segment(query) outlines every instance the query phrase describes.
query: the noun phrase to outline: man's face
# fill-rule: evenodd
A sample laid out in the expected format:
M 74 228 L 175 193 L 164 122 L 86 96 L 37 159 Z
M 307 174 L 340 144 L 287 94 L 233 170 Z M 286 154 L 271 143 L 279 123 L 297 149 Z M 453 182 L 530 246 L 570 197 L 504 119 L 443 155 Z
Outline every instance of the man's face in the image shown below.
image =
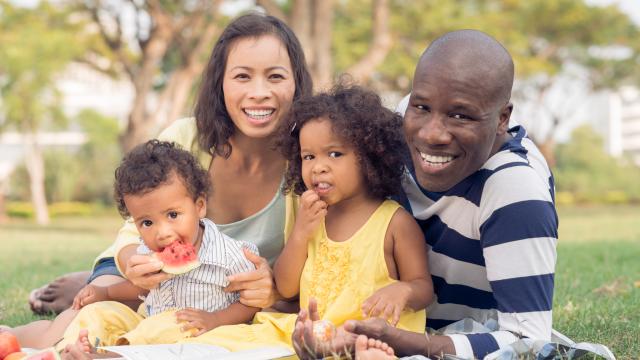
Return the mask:
M 495 88 L 487 78 L 475 73 L 473 68 L 465 67 L 458 67 L 446 62 L 440 64 L 422 59 L 416 70 L 411 97 L 405 114 L 404 129 L 418 181 L 422 187 L 430 191 L 442 192 L 448 190 L 479 169 L 489 157 L 496 153 L 503 142 L 511 112 L 511 104 L 494 100 Z

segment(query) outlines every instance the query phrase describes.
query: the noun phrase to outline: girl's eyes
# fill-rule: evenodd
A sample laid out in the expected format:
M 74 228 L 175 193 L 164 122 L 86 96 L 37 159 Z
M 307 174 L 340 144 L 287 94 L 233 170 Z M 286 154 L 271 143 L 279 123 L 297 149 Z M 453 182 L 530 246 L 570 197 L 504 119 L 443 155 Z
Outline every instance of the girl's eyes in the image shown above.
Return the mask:
M 301 156 L 302 160 L 313 160 L 315 156 L 307 154 L 304 154 Z
M 178 215 L 178 213 L 174 211 L 170 211 L 168 214 L 168 216 L 172 219 L 176 219 Z
M 154 223 L 150 220 L 143 220 L 141 223 L 142 226 L 145 227 L 149 227 Z
M 341 152 L 336 151 L 333 151 L 329 152 L 329 157 L 333 158 L 337 158 L 343 155 Z

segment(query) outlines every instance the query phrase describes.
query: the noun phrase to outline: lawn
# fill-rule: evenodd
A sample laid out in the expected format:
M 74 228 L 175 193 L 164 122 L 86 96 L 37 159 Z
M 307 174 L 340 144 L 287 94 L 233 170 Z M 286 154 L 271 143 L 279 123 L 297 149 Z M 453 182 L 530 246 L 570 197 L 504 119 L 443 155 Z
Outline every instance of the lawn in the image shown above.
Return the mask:
M 554 305 L 554 328 L 577 341 L 604 343 L 609 346 L 619 359 L 640 359 L 640 207 L 622 206 L 618 207 L 560 208 L 560 236 Z M 0 228 L 0 262 L 3 266 L 0 276 L 0 293 L 5 294 L 0 300 L 0 324 L 16 325 L 40 318 L 31 314 L 26 301 L 30 289 L 37 287 L 63 273 L 88 269 L 96 255 L 110 244 L 121 222 L 117 215 L 94 218 L 54 219 L 52 226 L 40 228 L 24 220 L 16 220 Z

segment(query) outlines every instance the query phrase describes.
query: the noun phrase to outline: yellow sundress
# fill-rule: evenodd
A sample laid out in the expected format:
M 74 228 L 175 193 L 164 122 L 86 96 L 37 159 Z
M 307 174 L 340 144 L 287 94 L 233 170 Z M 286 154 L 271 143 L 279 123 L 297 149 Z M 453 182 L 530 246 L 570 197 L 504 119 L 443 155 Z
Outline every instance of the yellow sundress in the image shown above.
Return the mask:
M 384 254 L 384 241 L 387 228 L 394 214 L 401 205 L 387 199 L 376 210 L 363 226 L 348 241 L 336 242 L 328 239 L 324 221 L 309 244 L 307 260 L 303 269 L 300 282 L 300 307 L 307 308 L 310 297 L 317 299 L 319 312 L 322 319 L 329 320 L 338 326 L 351 319 L 363 320 L 361 304 L 377 290 L 396 281 L 389 276 Z M 225 347 L 232 351 L 242 350 L 264 346 L 283 345 L 290 347 L 297 314 L 287 314 L 268 312 L 258 312 L 250 326 L 246 324 L 222 326 L 212 330 L 198 337 L 178 341 L 211 344 Z M 414 311 L 405 308 L 397 326 L 402 329 L 423 333 L 425 328 L 426 310 Z

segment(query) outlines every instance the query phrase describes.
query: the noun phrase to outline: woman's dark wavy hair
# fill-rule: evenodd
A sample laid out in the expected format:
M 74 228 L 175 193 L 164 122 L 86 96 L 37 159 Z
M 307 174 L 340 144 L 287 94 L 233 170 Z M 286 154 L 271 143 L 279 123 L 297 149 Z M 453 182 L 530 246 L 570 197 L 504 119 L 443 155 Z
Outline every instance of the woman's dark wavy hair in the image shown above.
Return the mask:
M 213 49 L 202 80 L 195 109 L 195 114 L 198 136 L 198 141 L 201 148 L 213 155 L 228 157 L 232 151 L 229 139 L 234 132 L 234 125 L 229 115 L 225 105 L 223 89 L 223 78 L 230 47 L 236 40 L 244 38 L 255 38 L 265 35 L 274 35 L 279 39 L 287 50 L 291 63 L 295 84 L 294 100 L 304 95 L 312 94 L 312 80 L 307 67 L 303 50 L 299 41 L 291 29 L 282 21 L 276 17 L 255 13 L 250 13 L 234 19 L 223 31 Z
M 206 199 L 210 189 L 210 183 L 207 171 L 203 169 L 192 154 L 180 148 L 174 143 L 155 140 L 151 140 L 143 144 L 138 145 L 125 156 L 115 172 L 114 197 L 120 214 L 125 218 L 130 216 L 124 201 L 124 195 L 143 195 L 166 183 L 174 172 L 183 184 L 194 201 L 201 196 Z
M 299 139 L 300 131 L 308 122 L 320 119 L 329 119 L 333 132 L 347 144 L 355 149 L 368 193 L 377 198 L 384 198 L 397 193 L 400 189 L 403 172 L 403 152 L 406 146 L 402 132 L 402 116 L 384 107 L 378 95 L 361 87 L 339 84 L 328 92 L 302 98 L 294 102 L 291 109 L 279 128 L 277 144 L 288 162 L 284 188 L 285 193 L 291 191 L 299 195 L 307 189 L 303 181 Z

